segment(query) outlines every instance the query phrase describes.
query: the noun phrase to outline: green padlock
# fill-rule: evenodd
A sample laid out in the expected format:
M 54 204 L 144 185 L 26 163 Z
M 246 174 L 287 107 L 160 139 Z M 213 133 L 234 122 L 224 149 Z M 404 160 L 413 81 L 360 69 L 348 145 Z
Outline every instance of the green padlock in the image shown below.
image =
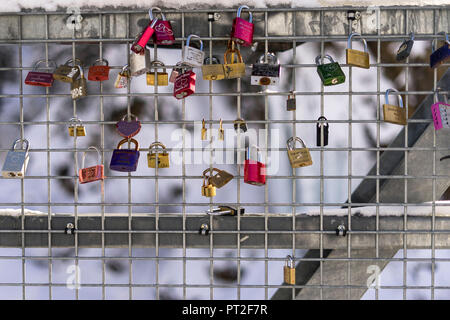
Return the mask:
M 333 58 L 329 55 L 324 55 L 322 59 L 327 59 L 331 62 L 326 64 L 320 64 L 322 55 L 318 55 L 315 60 L 317 67 L 317 71 L 325 87 L 326 86 L 340 84 L 345 82 L 345 75 L 342 70 L 338 63 L 339 62 L 334 62 Z

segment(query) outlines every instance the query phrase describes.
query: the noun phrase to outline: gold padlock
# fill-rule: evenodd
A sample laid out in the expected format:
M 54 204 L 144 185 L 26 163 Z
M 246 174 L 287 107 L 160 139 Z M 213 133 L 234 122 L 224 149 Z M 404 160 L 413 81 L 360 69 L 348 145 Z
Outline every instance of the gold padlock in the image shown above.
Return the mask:
M 245 65 L 239 50 L 240 49 L 234 48 L 234 41 L 232 41 L 232 45 L 228 47 L 228 48 L 224 55 L 224 67 L 225 75 L 226 79 L 232 79 L 239 78 L 245 76 Z M 235 54 L 237 58 L 235 63 Z M 229 58 L 231 54 L 231 60 Z
M 296 275 L 295 264 L 293 259 L 289 254 L 286 259 L 285 265 L 284 268 L 284 281 L 286 284 L 295 285 L 296 283 Z
M 73 83 L 78 77 L 80 73 L 80 69 L 74 64 L 75 65 L 70 65 L 70 62 L 74 62 L 74 59 L 68 59 L 64 65 L 59 66 L 57 67 L 53 74 L 53 78 L 60 81 L 69 83 Z M 81 60 L 77 58 L 75 60 L 80 66 L 81 64 Z
M 367 48 L 367 43 L 365 39 L 361 38 L 362 43 L 363 41 L 364 47 L 364 51 L 361 51 L 352 49 L 352 37 L 355 36 L 362 36 L 358 33 L 351 33 L 348 39 L 347 47 L 346 52 L 346 63 L 349 65 L 367 69 L 370 68 L 369 55 Z
M 313 165 L 312 159 L 309 150 L 304 143 L 303 140 L 298 137 L 292 137 L 287 140 L 287 149 L 289 159 L 292 167 L 296 168 Z M 296 141 L 301 142 L 302 148 L 295 148 Z
M 154 60 L 156 61 L 151 62 L 151 69 L 155 69 L 155 70 L 159 69 L 156 67 L 161 67 L 163 70 L 163 72 L 157 72 L 157 85 L 160 86 L 168 86 L 168 74 L 166 71 L 165 64 L 160 61 Z M 146 75 L 147 85 L 155 85 L 155 72 L 154 72 L 149 71 Z
M 202 123 L 201 136 L 201 140 L 207 140 L 207 129 L 205 124 L 205 120 L 203 118 Z
M 234 178 L 234 176 L 224 170 L 220 170 L 217 168 L 209 168 L 205 170 L 204 169 L 203 176 L 207 176 L 209 178 L 209 182 L 215 187 L 220 188 L 224 186 Z M 217 173 L 213 175 L 213 172 L 217 172 Z M 209 175 L 206 174 L 209 172 Z
M 391 88 L 386 90 L 385 97 L 385 104 L 383 104 L 383 113 L 384 121 L 390 123 L 402 125 L 406 125 L 407 121 L 406 111 L 404 107 L 403 106 L 403 101 L 401 95 L 398 95 L 399 106 L 391 105 L 389 103 L 389 93 L 393 91 L 398 92 L 398 90 Z
M 158 162 L 158 168 L 168 168 L 170 164 L 169 163 L 169 155 L 166 149 L 165 145 L 159 142 L 155 142 L 150 145 L 149 149 L 149 153 L 147 154 L 148 162 L 148 167 L 151 168 L 156 168 L 156 162 Z M 162 151 L 163 152 L 158 152 L 158 151 Z
M 84 126 L 83 125 L 81 120 L 75 117 L 70 119 L 70 124 L 68 128 L 70 137 L 71 136 L 74 136 L 76 133 L 76 136 L 86 136 L 86 131 Z
M 225 133 L 223 128 L 222 119 L 220 119 L 219 132 L 219 134 L 218 139 L 223 141 L 224 139 L 224 137 Z
M 88 96 L 87 95 L 87 82 L 82 69 L 81 65 L 77 65 L 80 71 L 80 78 L 79 78 L 75 80 L 71 83 L 71 91 L 72 99 L 76 100 L 80 98 Z
M 225 77 L 224 67 L 216 56 L 212 56 L 212 58 L 208 57 L 205 58 L 204 63 L 202 66 L 202 74 L 203 80 L 223 80 Z
M 210 179 L 212 178 L 205 176 L 204 176 L 202 188 L 202 196 L 209 197 L 214 197 L 216 194 L 216 187 L 211 184 Z

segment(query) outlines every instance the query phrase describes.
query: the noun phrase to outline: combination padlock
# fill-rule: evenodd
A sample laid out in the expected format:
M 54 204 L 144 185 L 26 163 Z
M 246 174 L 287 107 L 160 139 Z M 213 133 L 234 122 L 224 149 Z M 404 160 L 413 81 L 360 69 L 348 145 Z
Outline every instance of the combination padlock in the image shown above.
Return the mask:
M 401 95 L 398 95 L 398 98 L 399 106 L 389 104 L 389 94 L 393 91 L 398 92 L 398 90 L 391 88 L 386 90 L 385 97 L 385 104 L 383 104 L 383 113 L 384 121 L 390 123 L 402 125 L 406 125 L 407 121 L 407 117 L 405 108 L 403 106 L 403 101 Z
M 132 77 L 136 77 L 144 74 L 150 71 L 150 54 L 149 50 L 144 50 L 144 54 L 137 54 L 133 52 L 130 55 L 130 76 Z
M 74 59 L 70 59 L 63 65 L 61 65 L 54 71 L 53 76 L 54 79 L 57 80 L 64 82 L 71 83 L 77 79 L 80 74 L 80 68 L 76 65 L 69 65 L 70 62 L 74 63 Z M 81 60 L 77 58 L 76 57 L 75 62 L 77 62 L 80 66 L 81 64 Z
M 131 51 L 132 51 L 136 54 L 143 55 L 146 50 L 146 46 L 153 34 L 154 34 L 155 30 L 154 28 L 157 22 L 157 19 L 152 19 L 151 16 L 151 8 L 149 11 L 150 21 L 149 23 L 143 31 L 137 35 L 131 47 Z
M 220 59 L 215 56 L 210 57 L 206 57 L 202 66 L 202 76 L 203 80 L 223 80 L 225 77 L 224 67 L 221 63 L 220 65 Z
M 18 139 L 14 141 L 14 142 L 10 151 L 8 151 L 2 170 L 2 176 L 5 178 L 24 178 L 25 174 L 29 160 L 29 156 L 28 154 L 29 148 L 29 144 L 28 140 L 24 139 Z M 16 145 L 21 142 L 21 149 L 16 149 Z
M 130 113 L 129 118 L 129 120 L 126 120 L 126 119 L 128 115 L 127 114 L 122 117 L 116 124 L 116 129 L 119 134 L 123 137 L 127 139 L 129 139 L 133 137 L 139 133 L 141 128 L 141 123 L 138 118 L 138 117 L 133 114 Z M 134 118 L 134 120 L 131 119 Z
M 319 122 L 317 123 L 316 132 L 316 145 L 320 147 L 322 146 L 326 146 L 328 145 L 329 126 L 328 122 L 321 123 Z M 320 116 L 317 121 L 327 121 L 326 117 L 322 116 Z M 322 144 L 322 136 L 323 138 L 323 145 Z
M 410 39 L 404 41 L 400 46 L 397 52 L 396 59 L 397 61 L 401 61 L 405 59 L 410 55 L 414 42 L 414 34 L 412 31 L 410 34 Z
M 289 111 L 295 111 L 296 109 L 296 97 L 294 92 L 292 90 L 288 97 L 286 107 L 288 112 Z
M 148 167 L 151 168 L 168 168 L 170 164 L 169 161 L 169 155 L 166 149 L 165 145 L 159 142 L 155 142 L 150 145 L 149 149 L 149 153 L 147 155 L 148 163 Z
M 187 38 L 186 43 L 182 55 L 182 62 L 187 65 L 194 67 L 202 67 L 205 56 L 205 54 L 203 51 L 203 42 L 201 41 L 199 36 L 190 34 Z M 200 43 L 200 48 L 198 49 L 190 46 L 190 40 L 193 38 L 197 38 Z
M 53 73 L 49 72 L 40 72 L 36 70 L 38 70 L 38 66 L 42 63 L 46 63 L 46 61 L 49 68 L 50 63 L 52 63 L 54 67 L 51 69 L 55 70 L 56 66 L 55 62 L 51 60 L 47 60 L 43 59 L 42 60 L 38 60 L 35 64 L 33 68 L 33 71 L 30 71 L 27 75 L 25 80 L 25 84 L 35 86 L 51 87 L 53 83 L 54 79 L 53 77 Z
M 122 69 L 118 74 L 115 83 L 115 88 L 127 88 L 130 80 L 131 79 L 128 65 L 125 65 Z
M 85 160 L 86 152 L 87 151 L 83 152 L 82 158 L 81 169 L 79 169 L 79 183 L 81 184 L 102 180 L 104 180 L 104 168 L 103 164 L 97 164 L 97 165 L 85 168 Z M 97 153 L 97 163 L 101 163 L 101 156 L 99 151 L 96 147 L 92 146 L 91 145 L 88 149 L 92 149 L 96 151 Z
M 178 99 L 182 99 L 187 97 L 195 92 L 196 74 L 191 70 L 187 70 L 183 73 L 178 75 L 175 81 L 174 86 L 174 94 L 173 92 L 174 97 Z
M 86 131 L 84 126 L 79 118 L 78 118 L 75 117 L 70 119 L 70 123 L 68 129 L 70 137 L 71 136 L 86 136 Z
M 84 73 L 81 65 L 77 66 L 80 70 L 80 77 L 72 82 L 71 85 L 71 93 L 72 99 L 76 100 L 80 98 L 88 96 L 87 95 L 87 82 L 85 76 L 84 78 Z
M 296 283 L 296 272 L 294 259 L 289 255 L 286 258 L 285 265 L 283 269 L 284 273 L 284 282 L 287 284 L 291 285 L 295 285 Z
M 151 68 L 156 71 L 154 72 L 151 70 L 147 73 L 146 77 L 147 85 L 152 86 L 156 85 L 161 86 L 168 86 L 168 74 L 165 67 L 164 63 L 160 61 L 154 60 L 156 61 L 151 62 Z M 157 72 L 158 67 L 163 68 L 162 72 Z M 156 72 L 157 81 L 155 81 L 155 73 Z
M 322 56 L 320 55 L 316 57 L 315 62 L 317 66 L 317 72 L 322 81 L 323 85 L 326 86 L 335 85 L 339 84 L 344 83 L 346 78 L 344 73 L 341 68 L 338 62 L 334 62 L 333 58 L 329 55 L 324 55 L 322 59 L 328 59 L 331 63 L 322 64 L 321 61 Z
M 117 148 L 113 152 L 110 164 L 110 169 L 113 170 L 123 172 L 132 172 L 136 171 L 140 154 L 139 149 L 139 145 L 137 141 L 132 138 L 129 140 L 126 138 L 119 142 Z M 135 144 L 135 149 L 121 149 L 121 145 L 129 141 Z
M 154 32 L 153 34 L 154 42 L 159 45 L 172 45 L 175 40 L 174 35 L 170 21 L 166 20 L 166 18 L 161 9 L 157 7 L 152 7 L 149 13 L 151 21 L 156 20 L 154 27 Z M 155 19 L 153 16 L 153 10 L 158 10 L 161 16 L 161 19 Z
M 94 63 L 89 69 L 88 74 L 88 80 L 91 81 L 107 81 L 109 78 L 109 73 L 110 69 L 108 61 L 105 59 L 97 59 Z M 102 65 L 98 64 L 96 64 L 97 62 L 102 63 L 104 63 Z
M 444 102 L 439 102 L 438 99 L 438 93 L 435 94 L 436 99 L 437 103 L 436 101 L 431 107 L 431 109 L 433 120 L 435 130 L 439 130 L 443 128 L 445 129 L 449 129 L 450 127 L 450 104 L 448 104 L 448 101 L 447 94 L 443 94 L 444 98 Z
M 254 25 L 252 22 L 252 13 L 249 11 L 249 20 L 247 21 L 241 18 L 241 14 L 243 9 L 249 10 L 249 7 L 245 5 L 243 5 L 238 8 L 237 14 L 237 18 L 236 16 L 233 21 L 231 35 L 231 39 L 235 41 L 240 45 L 245 46 L 252 46 L 253 41 Z
M 363 38 L 359 35 L 361 34 L 353 32 L 355 33 L 351 33 L 349 37 L 348 37 L 346 53 L 346 62 L 348 65 L 363 68 L 368 69 L 370 68 L 369 55 L 367 47 L 367 43 L 365 39 Z M 359 39 L 363 42 L 364 47 L 364 51 L 361 51 L 352 49 L 352 37 L 354 36 L 358 36 L 362 38 Z
M 210 181 L 210 177 L 204 176 L 203 179 L 203 184 L 201 188 L 202 190 L 202 196 L 208 197 L 212 197 L 216 196 L 216 187 L 212 185 Z
M 302 139 L 298 137 L 292 137 L 287 140 L 287 151 L 289 160 L 292 168 L 298 168 L 306 166 L 309 166 L 313 164 L 311 156 L 309 150 L 306 146 Z M 296 142 L 298 142 L 301 144 L 301 148 L 295 148 Z
M 209 173 L 208 178 L 209 176 L 209 181 L 214 187 L 221 188 L 224 186 L 234 178 L 234 176 L 224 170 L 221 170 L 217 168 L 209 168 L 205 170 L 204 171 L 202 175 L 207 177 L 207 173 Z M 216 174 L 213 173 L 216 172 Z
M 254 185 L 259 186 L 265 185 L 266 181 L 266 168 L 265 164 L 261 162 L 261 155 L 258 146 L 254 145 L 246 148 L 246 156 L 244 164 L 244 182 L 250 184 Z M 257 160 L 252 160 L 250 154 L 253 147 L 257 152 Z
M 277 58 L 275 54 L 269 52 L 267 55 L 267 59 L 268 63 L 264 63 L 265 56 L 263 55 L 260 57 L 258 63 L 252 65 L 251 84 L 254 85 L 275 85 L 279 83 L 280 71 L 280 65 Z
M 443 45 L 436 50 L 435 47 L 435 42 L 438 39 L 434 39 L 432 42 L 432 53 L 430 56 L 430 67 L 433 68 L 439 67 L 440 65 L 444 63 L 450 59 L 450 42 L 448 36 L 446 32 L 440 32 L 437 34 L 443 34 L 445 38 L 445 41 Z
M 234 48 L 234 42 L 227 50 L 224 54 L 224 66 L 223 64 L 226 79 L 232 79 L 244 77 L 246 73 L 245 64 L 243 61 L 240 51 L 236 48 Z M 235 61 L 235 56 L 237 57 Z

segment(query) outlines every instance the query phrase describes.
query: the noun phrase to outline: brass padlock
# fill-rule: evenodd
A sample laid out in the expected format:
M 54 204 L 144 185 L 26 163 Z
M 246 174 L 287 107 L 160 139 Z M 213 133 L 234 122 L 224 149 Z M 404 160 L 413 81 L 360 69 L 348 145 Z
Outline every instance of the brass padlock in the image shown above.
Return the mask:
M 159 142 L 155 142 L 150 145 L 149 149 L 149 153 L 147 155 L 148 163 L 148 167 L 151 168 L 156 168 L 156 166 L 159 168 L 168 168 L 170 164 L 169 163 L 169 155 L 166 149 L 165 145 Z
M 201 137 L 201 140 L 207 140 L 207 130 L 204 118 L 202 121 Z
M 224 170 L 220 170 L 217 168 L 209 168 L 205 170 L 204 169 L 203 176 L 207 176 L 208 171 L 209 173 L 208 177 L 210 178 L 209 181 L 212 185 L 218 188 L 220 188 L 224 186 L 234 178 L 234 176 Z M 217 173 L 213 175 L 214 172 L 218 172 Z
M 290 255 L 288 255 L 285 262 L 284 271 L 284 282 L 287 284 L 291 285 L 295 285 L 296 283 L 296 276 L 295 263 L 293 259 Z
M 212 185 L 210 181 L 210 177 L 204 176 L 202 188 L 202 196 L 209 197 L 214 197 L 216 194 L 216 187 Z
M 13 142 L 12 148 L 7 154 L 2 170 L 2 176 L 5 178 L 24 178 L 25 174 L 29 160 L 29 156 L 28 154 L 29 148 L 29 144 L 28 140 L 24 139 L 18 139 Z M 20 150 L 16 149 L 16 145 L 21 142 L 22 144 L 22 149 Z
M 224 139 L 225 133 L 223 127 L 222 119 L 220 119 L 219 130 L 218 140 L 219 140 L 223 141 Z
M 68 59 L 65 64 L 58 67 L 53 74 L 53 78 L 60 81 L 69 83 L 73 83 L 78 77 L 80 73 L 80 69 L 74 64 L 75 65 L 69 65 L 70 62 L 74 62 L 74 60 L 73 59 Z M 75 60 L 76 62 L 77 60 L 79 65 L 81 65 L 81 60 L 77 58 Z
M 132 52 L 130 54 L 130 76 L 132 77 L 136 77 L 144 74 L 150 71 L 150 54 L 149 50 L 145 49 L 143 54 L 139 54 Z
M 312 159 L 309 150 L 304 143 L 303 140 L 298 137 L 292 137 L 287 140 L 287 149 L 289 159 L 292 167 L 296 168 L 313 165 Z M 302 147 L 300 148 L 295 148 L 296 141 L 301 143 Z
M 157 85 L 160 86 L 168 86 L 168 74 L 165 67 L 164 63 L 160 61 L 154 60 L 156 61 L 151 62 L 151 68 L 152 66 L 155 71 L 157 71 L 157 67 L 162 67 L 163 71 L 164 72 L 156 72 L 157 74 Z M 146 76 L 147 85 L 151 86 L 155 85 L 155 72 L 149 71 Z
M 71 91 L 72 99 L 76 100 L 77 99 L 87 96 L 87 82 L 85 77 L 84 79 L 84 74 L 81 65 L 80 66 L 76 66 L 80 69 L 80 78 L 79 78 L 75 80 L 71 83 Z
M 224 55 L 224 66 L 223 64 L 226 79 L 232 79 L 244 77 L 246 72 L 245 68 L 245 64 L 240 53 L 239 49 L 234 48 L 234 41 L 232 46 L 228 48 Z M 235 62 L 235 54 L 237 58 Z M 231 54 L 231 59 L 229 58 Z
M 393 91 L 398 92 L 398 90 L 391 88 L 386 90 L 385 97 L 385 104 L 383 104 L 383 113 L 384 121 L 390 123 L 402 125 L 406 125 L 407 121 L 405 120 L 407 119 L 405 107 L 404 109 L 403 105 L 403 101 L 401 95 L 398 95 L 399 106 L 391 105 L 389 103 L 389 93 Z
M 71 136 L 74 136 L 76 133 L 76 136 L 86 136 L 86 131 L 84 126 L 83 125 L 81 120 L 76 117 L 70 119 L 70 123 L 68 128 L 70 137 Z
M 117 76 L 114 86 L 116 87 L 114 88 L 127 88 L 130 80 L 131 79 L 128 65 L 125 65 L 122 69 Z
M 244 132 L 245 132 L 249 129 L 247 129 L 247 125 L 245 121 L 241 118 L 239 118 L 234 121 L 234 128 L 237 132 L 239 129 L 242 130 Z
M 212 56 L 210 59 L 210 57 L 206 57 L 202 66 L 202 74 L 203 80 L 223 80 L 225 77 L 224 67 L 216 56 Z
M 354 66 L 367 69 L 370 68 L 369 55 L 367 47 L 367 43 L 365 39 L 361 37 L 362 36 L 358 33 L 351 33 L 348 39 L 346 53 L 346 63 L 351 66 Z M 364 51 L 361 51 L 352 49 L 352 37 L 355 36 L 360 36 L 364 46 Z

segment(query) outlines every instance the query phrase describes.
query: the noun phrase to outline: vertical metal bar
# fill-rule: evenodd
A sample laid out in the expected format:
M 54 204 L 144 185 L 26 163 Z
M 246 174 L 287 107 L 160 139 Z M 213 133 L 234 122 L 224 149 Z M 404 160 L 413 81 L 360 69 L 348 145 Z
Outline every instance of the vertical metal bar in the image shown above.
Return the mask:
M 268 257 L 269 259 L 268 250 L 268 213 L 269 213 L 268 209 L 269 205 L 268 200 L 268 186 L 266 183 L 264 186 L 265 191 L 264 200 L 265 224 L 264 229 L 265 227 L 265 259 L 266 257 L 265 264 L 265 299 L 268 300 Z M 265 155 L 265 163 L 267 163 L 268 157 L 268 148 L 269 144 L 268 137 L 269 124 L 268 123 L 269 117 L 268 100 L 268 96 L 264 94 L 264 109 L 265 107 L 264 114 L 265 114 L 264 118 L 266 122 L 265 125 L 265 146 L 266 150 Z M 266 39 L 265 40 L 265 47 L 264 51 L 265 53 L 265 63 L 267 63 L 268 46 L 268 42 L 267 38 L 268 34 L 268 13 L 266 10 L 264 13 L 264 31 Z M 264 88 L 264 91 L 267 92 L 267 88 Z
M 320 165 L 320 209 L 320 219 L 319 223 L 320 233 L 319 243 L 320 249 L 319 247 L 320 265 L 319 264 L 320 272 L 320 299 L 323 300 L 323 260 L 322 262 L 323 254 L 323 213 L 324 191 L 324 177 L 323 179 L 324 172 L 324 168 L 323 164 L 324 160 L 324 139 L 323 126 L 321 126 L 321 136 Z M 322 82 L 321 84 L 320 107 L 320 115 L 324 117 L 324 87 Z M 320 32 L 321 36 L 324 36 L 323 11 L 320 11 Z M 324 53 L 324 42 L 322 39 L 320 44 L 321 60 Z
M 381 127 L 380 120 L 381 119 L 380 112 L 380 97 L 379 93 L 376 98 L 377 98 L 376 109 L 376 121 L 377 125 L 376 134 L 376 145 L 377 149 L 376 154 L 376 173 L 377 177 L 376 182 L 376 219 L 375 228 L 376 232 L 375 237 L 375 255 L 377 259 L 379 256 L 379 240 L 378 236 L 379 226 L 379 213 L 380 191 L 380 181 L 378 177 L 380 174 L 380 150 L 379 152 L 380 144 L 380 125 Z M 381 92 L 381 68 L 379 65 L 381 62 L 381 52 L 380 31 L 379 24 L 378 26 L 379 18 L 377 14 L 377 33 L 378 37 L 377 42 L 377 56 L 376 60 L 377 64 L 377 92 Z M 375 298 L 377 301 L 379 297 L 378 286 L 375 286 Z
M 431 233 L 431 300 L 435 300 L 435 237 L 435 230 L 436 198 L 436 136 L 436 130 L 433 130 L 433 155 L 432 176 L 433 174 L 432 183 L 432 210 Z M 434 21 L 434 34 L 436 35 L 438 31 L 437 29 L 438 25 L 438 14 L 437 9 L 433 9 Z M 433 81 L 433 85 L 434 91 L 436 91 L 437 83 L 437 72 L 438 68 L 434 68 Z
M 186 279 L 186 258 L 185 254 L 186 250 L 186 192 L 186 160 L 185 156 L 186 148 L 186 141 L 185 137 L 186 123 L 185 125 L 186 117 L 186 110 L 185 101 L 186 100 L 182 99 L 182 119 L 183 123 L 182 126 L 183 131 L 182 140 L 182 201 L 183 205 L 182 209 L 183 219 L 183 229 L 184 233 L 183 242 L 183 299 L 186 299 L 186 291 L 185 287 Z M 181 42 L 181 49 L 183 53 L 185 43 L 184 45 L 185 33 L 185 14 L 183 11 L 181 14 L 182 25 L 181 36 L 183 40 Z

